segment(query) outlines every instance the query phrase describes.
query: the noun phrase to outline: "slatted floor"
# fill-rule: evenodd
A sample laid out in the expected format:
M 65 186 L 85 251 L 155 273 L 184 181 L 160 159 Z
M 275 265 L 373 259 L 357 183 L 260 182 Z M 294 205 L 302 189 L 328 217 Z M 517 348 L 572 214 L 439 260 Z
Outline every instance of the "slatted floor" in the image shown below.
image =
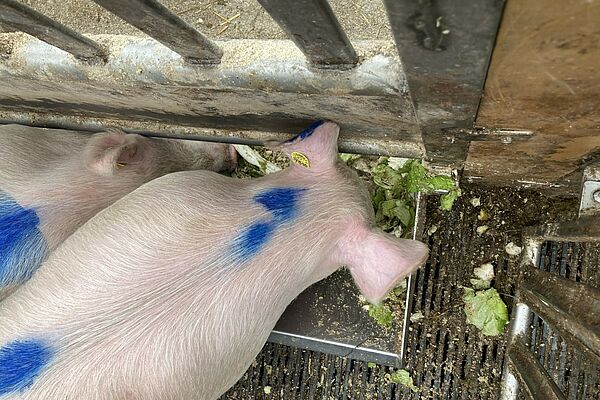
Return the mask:
M 600 366 L 595 365 L 566 341 L 538 316 L 534 314 L 531 326 L 530 345 L 540 362 L 550 374 L 557 385 L 563 393 L 567 394 L 567 398 L 575 400 L 600 399 Z M 572 280 L 600 288 L 600 243 L 545 242 L 542 246 L 539 268 Z
M 223 396 L 223 400 L 244 399 L 468 399 L 498 399 L 507 334 L 490 338 L 480 334 L 476 328 L 465 324 L 461 286 L 468 286 L 474 267 L 491 260 L 497 273 L 493 284 L 511 309 L 516 278 L 520 272 L 518 257 L 509 257 L 504 252 L 504 246 L 511 241 L 519 245 L 522 227 L 536 225 L 560 213 L 568 219 L 573 216 L 564 214 L 564 210 L 573 208 L 565 204 L 557 208 L 550 201 L 535 193 L 498 190 L 492 191 L 474 187 L 465 187 L 463 197 L 449 214 L 441 214 L 433 203 L 428 206 L 426 229 L 437 224 L 437 231 L 428 237 L 431 253 L 428 264 L 417 273 L 412 313 L 423 312 L 424 318 L 410 326 L 406 369 L 410 371 L 419 392 L 415 393 L 404 387 L 387 383 L 385 375 L 391 372 L 388 368 L 312 352 L 270 344 L 266 345 L 254 364 L 236 386 Z M 591 366 L 538 319 L 534 336 L 539 356 L 571 399 L 598 399 L 598 371 Z M 543 249 L 542 268 L 562 272 L 568 277 L 600 287 L 600 244 L 546 243 Z M 483 236 L 476 233 L 476 228 L 483 224 L 477 217 L 480 208 L 485 208 L 490 214 L 489 226 L 492 233 Z M 472 207 L 470 200 L 476 197 L 481 199 L 481 207 Z

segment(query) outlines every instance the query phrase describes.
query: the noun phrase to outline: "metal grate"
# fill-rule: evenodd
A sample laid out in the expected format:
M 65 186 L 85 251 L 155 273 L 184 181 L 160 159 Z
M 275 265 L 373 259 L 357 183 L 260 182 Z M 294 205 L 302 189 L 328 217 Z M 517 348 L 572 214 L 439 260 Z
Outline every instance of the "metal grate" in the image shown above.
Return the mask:
M 267 343 L 255 361 L 235 387 L 223 396 L 221 400 L 260 399 L 321 399 L 325 400 L 336 399 L 359 399 L 364 400 L 405 399 L 411 390 L 387 382 L 386 375 L 391 372 L 390 368 L 322 353 L 308 351 L 271 343 Z
M 410 314 L 421 312 L 424 318 L 409 325 L 405 366 L 420 391 L 416 393 L 405 388 L 387 384 L 384 377 L 391 369 L 379 366 L 369 368 L 366 363 L 271 344 L 267 345 L 259 356 L 256 363 L 224 399 L 416 399 L 498 399 L 508 333 L 497 337 L 485 337 L 475 328 L 466 324 L 464 318 L 461 286 L 468 286 L 474 267 L 488 260 L 490 250 L 499 255 L 495 262 L 496 277 L 494 285 L 511 308 L 517 280 L 521 271 L 519 258 L 505 256 L 504 247 L 509 240 L 519 244 L 523 227 L 539 224 L 540 220 L 564 212 L 564 208 L 554 209 L 551 201 L 535 193 L 499 189 L 489 190 L 465 185 L 463 195 L 450 213 L 441 213 L 433 202 L 427 208 L 426 228 L 435 223 L 438 230 L 428 237 L 431 255 L 427 264 L 415 276 L 414 298 Z M 493 218 L 487 222 L 493 229 L 502 229 L 503 234 L 478 235 L 475 228 L 482 223 L 477 219 L 478 209 L 474 209 L 469 201 L 477 196 Z M 591 247 L 588 252 L 579 251 L 578 260 L 586 261 L 591 277 L 593 264 L 597 262 L 597 249 Z M 263 391 L 264 385 L 270 386 L 272 391 L 269 398 Z M 269 365 L 268 371 L 271 376 L 264 376 L 265 365 Z
M 553 328 L 534 313 L 532 321 L 529 346 L 533 351 L 539 361 L 548 372 L 561 391 L 570 399 L 600 399 L 600 366 L 594 364 L 556 332 Z M 542 244 L 538 266 L 542 270 L 557 274 L 568 279 L 595 287 L 600 287 L 600 243 L 547 242 Z

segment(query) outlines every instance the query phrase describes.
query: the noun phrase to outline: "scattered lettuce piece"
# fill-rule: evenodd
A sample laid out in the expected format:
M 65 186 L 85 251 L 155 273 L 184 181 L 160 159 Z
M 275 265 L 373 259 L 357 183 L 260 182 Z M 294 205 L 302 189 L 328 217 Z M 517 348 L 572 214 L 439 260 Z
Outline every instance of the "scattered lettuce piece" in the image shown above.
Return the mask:
M 461 196 L 461 191 L 460 189 L 455 187 L 455 188 L 451 189 L 448 193 L 441 196 L 440 201 L 441 202 L 440 209 L 444 211 L 449 211 L 452 209 L 453 205 L 457 198 Z
M 373 318 L 377 323 L 386 328 L 392 328 L 392 323 L 394 318 L 391 310 L 388 306 L 383 304 L 379 305 L 375 305 L 371 304 L 368 310 L 369 316 Z
M 464 288 L 465 292 L 463 299 L 465 305 L 464 309 L 467 321 L 481 330 L 484 335 L 489 336 L 495 336 L 501 334 L 508 321 L 508 314 L 506 305 L 500 297 L 496 289 L 492 288 L 480 291 L 475 291 L 470 288 Z
M 471 284 L 474 289 L 479 290 L 486 289 L 490 288 L 490 283 L 484 280 L 480 279 L 471 278 L 470 281 Z
M 356 160 L 361 157 L 360 155 L 356 154 L 343 153 L 339 153 L 339 158 L 340 156 L 341 160 L 348 164 Z
M 416 203 L 414 195 L 419 192 L 427 194 L 440 190 L 448 191 L 440 198 L 442 210 L 450 210 L 461 193 L 459 188 L 455 184 L 452 178 L 441 175 L 431 176 L 420 160 L 409 160 L 397 168 L 391 167 L 388 163 L 389 158 L 383 156 L 372 170 L 372 179 L 376 186 L 372 199 L 376 213 L 376 224 L 386 232 L 396 231 L 399 225 L 401 229 L 401 236 L 408 237 L 414 224 Z M 400 165 L 396 162 L 395 166 Z
M 475 268 L 473 272 L 477 279 L 471 279 L 471 283 L 475 289 L 487 289 L 491 287 L 491 281 L 495 278 L 494 268 L 493 264 L 488 262 L 483 264 L 479 267 Z
M 392 373 L 387 376 L 389 382 L 402 385 L 407 387 L 414 392 L 418 392 L 421 390 L 415 386 L 409 372 L 403 369 L 401 369 Z

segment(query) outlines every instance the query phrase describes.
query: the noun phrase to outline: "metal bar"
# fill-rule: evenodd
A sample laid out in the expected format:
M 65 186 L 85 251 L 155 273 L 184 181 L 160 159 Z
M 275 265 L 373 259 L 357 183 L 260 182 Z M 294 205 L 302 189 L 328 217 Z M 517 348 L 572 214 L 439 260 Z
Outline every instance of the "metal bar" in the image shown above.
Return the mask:
M 347 357 L 352 359 L 365 361 L 398 368 L 400 367 L 400 358 L 396 353 L 365 347 L 353 345 L 339 341 L 331 341 L 311 336 L 305 336 L 283 331 L 273 330 L 268 339 L 269 342 L 328 354 L 341 357 Z
M 600 366 L 600 290 L 561 277 L 532 267 L 521 285 L 521 295 L 522 301 L 528 304 L 535 313 L 539 315 L 561 335 L 570 341 L 592 360 Z
M 566 221 L 558 223 L 550 223 L 539 226 L 528 228 L 525 233 L 526 236 L 542 240 L 580 242 L 595 242 L 600 241 L 600 224 L 597 216 L 583 216 L 575 221 Z
M 88 62 L 103 62 L 106 57 L 101 47 L 93 41 L 81 35 L 67 27 L 51 19 L 29 7 L 12 0 L 2 0 L 0 3 L 0 24 L 11 29 L 24 32 L 65 51 L 79 59 Z
M 520 301 L 520 293 L 517 291 L 516 298 L 517 300 L 513 309 L 511 317 L 510 334 L 510 338 L 525 337 L 529 334 L 531 321 L 533 316 L 532 312 L 528 305 Z M 503 370 L 503 376 L 500 391 L 500 400 L 517 400 L 519 391 L 519 382 L 509 367 L 505 362 Z M 533 239 L 527 238 L 525 242 L 524 255 L 525 253 L 525 261 L 522 265 L 526 267 L 531 264 L 535 265 L 539 265 L 542 241 L 538 239 Z
M 525 385 L 526 390 L 534 400 L 566 400 L 566 398 L 547 372 L 523 342 L 522 338 L 518 337 L 509 345 L 508 352 L 509 361 L 514 366 L 515 370 Z
M 600 160 L 585 167 L 583 173 L 580 203 L 579 212 L 579 216 L 582 217 L 586 216 L 589 217 L 600 217 Z M 600 232 L 600 227 L 597 231 Z
M 428 159 L 448 164 L 461 164 L 466 158 L 469 141 L 459 131 L 472 128 L 482 94 L 488 66 L 504 4 L 503 0 L 391 0 L 384 0 L 394 37 L 405 72 L 427 153 Z
M 222 53 L 218 46 L 200 32 L 184 21 L 156 0 L 93 0 L 93 1 L 153 38 L 182 56 L 186 61 L 196 64 L 219 64 Z
M 407 353 L 408 339 L 409 339 L 410 317 L 412 314 L 415 295 L 416 277 L 417 272 L 414 272 L 407 277 L 407 287 L 404 305 L 404 312 L 402 330 L 402 335 L 400 341 L 399 351 L 400 363 L 400 368 L 404 368 Z M 423 221 L 425 221 L 426 205 L 426 196 L 422 196 L 420 191 L 418 192 L 416 198 L 416 207 L 415 212 L 416 220 L 413 227 L 412 238 L 414 240 L 421 240 L 423 236 Z
M 102 120 L 91 118 L 83 120 L 79 117 L 49 116 L 45 114 L 31 113 L 26 116 L 21 113 L 14 113 L 0 112 L 0 124 L 17 124 L 38 127 L 93 132 L 102 132 L 105 126 L 117 126 L 129 133 L 135 133 L 143 136 L 164 138 L 251 145 L 252 146 L 263 145 L 267 142 L 288 140 L 291 136 L 272 131 L 261 130 L 241 132 L 224 129 L 218 130 L 177 125 L 165 123 L 151 124 L 147 127 L 143 124 L 129 124 L 121 120 Z M 421 150 L 407 141 L 396 141 L 382 140 L 372 137 L 361 138 L 342 135 L 338 141 L 339 152 L 380 156 L 385 155 L 409 158 L 421 158 L 423 154 Z M 9 118 L 1 118 L 5 115 Z
M 350 42 L 335 16 L 327 0 L 257 0 L 305 55 L 311 64 L 320 67 L 347 65 L 357 64 L 358 58 Z
M 525 304 L 521 303 L 517 303 L 513 310 L 513 314 L 511 318 L 511 331 L 510 336 L 511 338 L 520 337 L 525 337 L 529 329 L 532 318 L 532 314 L 530 308 Z M 501 386 L 500 400 L 515 400 L 518 398 L 519 388 L 519 383 L 516 377 L 508 366 L 508 363 L 505 363 L 503 373 L 503 378 Z

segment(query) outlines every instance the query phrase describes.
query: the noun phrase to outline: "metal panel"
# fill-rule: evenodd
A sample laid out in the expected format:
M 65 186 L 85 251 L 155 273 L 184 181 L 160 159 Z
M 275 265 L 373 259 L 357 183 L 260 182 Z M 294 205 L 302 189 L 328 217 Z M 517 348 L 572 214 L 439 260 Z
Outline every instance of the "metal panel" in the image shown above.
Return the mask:
M 566 400 L 563 394 L 537 360 L 531 353 L 525 344 L 523 343 L 521 338 L 517 338 L 509 347 L 507 352 L 510 362 L 514 366 L 517 373 L 521 379 L 525 384 L 526 389 L 534 400 Z
M 222 52 L 212 41 L 173 13 L 158 1 L 154 0 L 94 0 L 94 2 L 105 8 L 184 57 L 188 62 L 196 64 L 215 64 L 220 62 Z
M 408 80 L 408 84 L 416 110 L 428 157 L 435 161 L 460 164 L 466 157 L 468 142 L 457 130 L 472 128 L 482 93 L 488 66 L 504 4 L 504 0 L 483 0 L 474 2 L 470 0 L 384 0 L 397 46 Z
M 598 44 L 598 22 L 600 18 L 600 2 L 576 0 L 539 0 L 531 1 L 518 0 L 507 2 L 487 78 L 483 97 L 475 125 L 490 129 L 515 128 L 534 132 L 530 140 L 509 143 L 473 141 L 465 167 L 465 175 L 493 185 L 542 185 L 551 188 L 553 196 L 565 190 L 578 195 L 581 172 L 586 164 L 600 159 L 600 136 L 598 132 L 599 88 L 600 76 Z
M 12 0 L 4 0 L 0 2 L 0 25 L 4 26 L 8 28 L 27 33 L 54 46 L 74 55 L 78 59 L 90 62 L 100 62 L 105 59 L 105 55 L 99 45 L 93 41 L 64 26 L 29 7 Z
M 327 0 L 258 0 L 259 2 L 301 50 L 312 64 L 322 67 L 346 65 L 353 65 L 357 63 L 358 57 L 346 35 L 336 18 Z

